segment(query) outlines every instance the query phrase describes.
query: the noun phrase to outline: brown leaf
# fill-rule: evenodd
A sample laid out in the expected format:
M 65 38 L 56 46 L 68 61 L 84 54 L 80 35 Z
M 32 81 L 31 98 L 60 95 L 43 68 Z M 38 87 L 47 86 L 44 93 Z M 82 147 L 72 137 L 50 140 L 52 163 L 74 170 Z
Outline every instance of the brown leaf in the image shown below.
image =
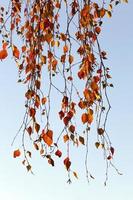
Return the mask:
M 69 127 L 69 131 L 72 133 L 76 132 L 75 131 L 75 127 L 76 126 L 72 125 Z
M 81 136 L 79 136 L 79 140 L 81 143 L 81 144 L 85 145 L 84 138 Z
M 54 160 L 51 158 L 49 158 L 48 161 L 49 164 L 53 166 L 54 166 Z
M 99 135 L 103 135 L 104 133 L 104 129 L 100 128 L 98 128 L 98 133 Z
M 78 176 L 76 172 L 74 171 L 73 170 L 73 175 L 76 176 L 74 177 L 78 179 Z
M 35 129 L 37 133 L 38 133 L 40 129 L 40 125 L 37 123 L 35 123 Z
M 98 142 L 95 143 L 96 148 L 98 148 L 100 145 L 100 143 Z

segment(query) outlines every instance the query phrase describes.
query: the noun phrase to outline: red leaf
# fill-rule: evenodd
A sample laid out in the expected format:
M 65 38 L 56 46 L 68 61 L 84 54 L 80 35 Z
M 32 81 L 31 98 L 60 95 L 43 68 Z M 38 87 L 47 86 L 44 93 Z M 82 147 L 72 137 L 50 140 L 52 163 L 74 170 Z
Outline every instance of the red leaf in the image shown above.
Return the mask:
M 64 112 L 62 110 L 59 112 L 59 116 L 61 120 L 62 120 L 62 119 L 64 116 Z
M 36 110 L 34 108 L 30 108 L 29 113 L 30 117 L 34 118 L 35 114 L 36 114 Z
M 66 126 L 67 126 L 70 120 L 70 118 L 66 116 L 63 120 L 63 121 L 65 125 Z
M 55 153 L 56 156 L 61 157 L 62 156 L 62 152 L 59 150 L 58 149 Z
M 71 165 L 71 163 L 69 158 L 68 156 L 65 160 L 64 158 L 64 164 L 67 170 L 69 170 L 69 169 Z
M 18 149 L 14 151 L 13 154 L 14 159 L 15 158 L 20 156 L 21 154 L 20 150 Z

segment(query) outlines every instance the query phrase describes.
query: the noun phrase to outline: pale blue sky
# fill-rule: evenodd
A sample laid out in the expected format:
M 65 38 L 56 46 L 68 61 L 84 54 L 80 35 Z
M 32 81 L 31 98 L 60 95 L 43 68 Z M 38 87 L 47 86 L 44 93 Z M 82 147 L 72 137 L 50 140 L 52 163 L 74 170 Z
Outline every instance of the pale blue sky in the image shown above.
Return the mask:
M 99 199 L 106 200 L 118 199 L 123 200 L 131 200 L 133 197 L 133 102 L 133 86 L 132 82 L 133 78 L 133 25 L 132 21 L 133 1 L 129 1 L 129 4 L 117 6 L 112 19 L 107 19 L 104 25 L 104 30 L 101 39 L 102 47 L 108 51 L 108 65 L 110 66 L 113 79 L 114 89 L 110 89 L 110 96 L 112 107 L 109 118 L 108 125 L 108 129 L 113 143 L 116 150 L 115 161 L 117 166 L 123 174 L 123 176 L 118 176 L 113 169 L 110 170 L 109 179 L 107 187 L 103 187 L 104 175 L 104 166 L 102 162 L 102 156 L 96 150 L 90 149 L 90 158 L 92 170 L 95 174 L 96 179 L 91 181 L 89 185 L 86 180 L 84 172 L 84 164 L 81 159 L 83 148 L 79 154 L 79 158 L 75 159 L 80 176 L 78 180 L 73 179 L 73 183 L 69 186 L 66 182 L 67 178 L 67 174 L 60 161 L 55 168 L 50 167 L 44 160 L 35 155 L 33 158 L 33 163 L 35 175 L 34 176 L 26 172 L 24 167 L 20 164 L 19 159 L 12 159 L 12 152 L 13 148 L 10 146 L 13 137 L 18 129 L 23 116 L 24 110 L 23 111 L 24 100 L 23 96 L 24 86 L 17 83 L 17 69 L 13 60 L 8 59 L 3 62 L 0 62 L 0 72 L 1 76 L 0 81 L 0 89 L 1 93 L 0 98 L 0 160 L 0 199 L 9 200 L 63 200 L 77 200 L 88 199 L 95 200 Z M 17 145 L 15 142 L 14 149 Z

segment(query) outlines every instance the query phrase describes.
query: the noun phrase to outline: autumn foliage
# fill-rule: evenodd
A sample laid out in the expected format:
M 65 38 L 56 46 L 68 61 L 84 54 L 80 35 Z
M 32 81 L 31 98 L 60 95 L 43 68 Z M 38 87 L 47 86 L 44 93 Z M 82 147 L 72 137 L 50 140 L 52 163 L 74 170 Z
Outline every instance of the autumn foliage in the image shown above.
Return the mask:
M 27 0 L 23 1 L 19 0 L 10 0 L 7 8 L 0 6 L 0 37 L 1 41 L 0 48 L 0 60 L 3 61 L 9 55 L 14 58 L 19 74 L 18 82 L 24 84 L 26 88 L 25 97 L 25 112 L 22 124 L 18 133 L 22 140 L 21 148 L 17 149 L 12 153 L 14 158 L 21 156 L 23 160 L 22 162 L 28 171 L 33 171 L 29 159 L 33 153 L 27 147 L 26 142 L 29 138 L 34 147 L 42 157 L 46 159 L 50 165 L 54 166 L 56 157 L 61 158 L 63 164 L 68 172 L 69 182 L 71 173 L 78 179 L 77 173 L 73 170 L 70 149 L 70 144 L 73 144 L 74 149 L 83 145 L 86 149 L 86 172 L 87 178 L 94 178 L 89 171 L 87 166 L 88 144 L 88 139 L 91 135 L 90 133 L 92 124 L 95 123 L 96 129 L 96 140 L 94 146 L 103 150 L 107 168 L 113 166 L 112 161 L 114 155 L 114 151 L 106 129 L 106 124 L 109 111 L 111 107 L 107 93 L 108 88 L 113 86 L 111 79 L 110 70 L 105 62 L 107 58 L 107 54 L 100 44 L 99 39 L 102 29 L 104 18 L 111 17 L 115 6 L 121 2 L 120 0 L 102 1 L 98 3 L 94 1 L 84 0 Z M 58 92 L 59 100 L 57 96 L 56 99 L 60 108 L 58 113 L 54 113 L 53 116 L 58 115 L 57 120 L 64 126 L 60 131 L 59 135 L 55 135 L 56 130 L 53 130 L 51 123 L 51 108 L 54 107 L 54 100 L 52 96 L 54 91 Z M 78 133 L 78 126 L 82 126 L 82 132 Z M 80 115 L 77 126 L 74 120 Z M 63 141 L 64 147 L 59 145 L 59 141 Z M 20 42 L 15 38 L 18 38 Z

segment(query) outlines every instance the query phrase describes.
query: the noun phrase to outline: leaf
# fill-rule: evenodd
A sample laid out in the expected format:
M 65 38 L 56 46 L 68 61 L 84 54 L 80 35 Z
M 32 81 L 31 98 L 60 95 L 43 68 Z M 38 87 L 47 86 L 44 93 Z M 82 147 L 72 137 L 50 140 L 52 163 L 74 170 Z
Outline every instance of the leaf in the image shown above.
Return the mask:
M 79 140 L 83 146 L 84 144 L 85 146 L 84 138 L 81 136 L 79 136 Z
M 33 131 L 31 126 L 30 126 L 26 129 L 28 133 L 30 135 L 31 135 Z
M 29 113 L 30 117 L 34 118 L 36 113 L 36 110 L 34 108 L 30 108 L 29 111 Z
M 53 142 L 53 131 L 51 130 L 49 130 L 45 133 L 43 129 L 42 133 L 41 137 L 42 137 L 45 143 L 49 146 L 51 146 Z
M 90 109 L 88 111 L 88 123 L 91 124 L 93 120 L 93 111 L 94 110 Z
M 100 11 L 100 16 L 101 18 L 104 17 L 105 13 L 105 9 L 103 7 Z
M 39 89 L 40 89 L 41 83 L 39 80 L 36 80 L 35 83 L 36 88 Z
M 110 11 L 106 11 L 106 14 L 109 19 L 110 17 L 111 19 L 112 15 Z
M 43 106 L 47 101 L 47 98 L 45 97 L 43 97 L 41 101 L 42 103 Z
M 49 158 L 48 161 L 49 164 L 53 166 L 54 166 L 54 160 L 51 158 Z
M 100 144 L 101 143 L 97 142 L 95 144 L 96 148 L 99 148 Z
M 101 28 L 100 27 L 96 27 L 95 30 L 95 31 L 98 35 L 101 31 Z
M 59 116 L 61 120 L 62 120 L 62 119 L 64 116 L 65 115 L 63 111 L 62 110 L 59 112 Z
M 63 48 L 63 50 L 64 54 L 68 52 L 68 46 L 66 44 Z
M 31 152 L 29 151 L 27 151 L 28 156 L 31 158 Z
M 23 54 L 26 50 L 26 46 L 22 46 L 22 49 L 21 47 Z
M 83 113 L 81 119 L 83 123 L 84 124 L 88 122 L 88 117 L 87 113 Z
M 68 157 L 64 159 L 64 164 L 67 170 L 69 170 L 69 169 L 71 165 L 71 163 L 69 157 Z
M 104 133 L 104 129 L 100 128 L 98 128 L 98 133 L 99 135 L 103 135 Z
M 110 147 L 110 150 L 113 157 L 115 150 L 113 147 Z
M 76 176 L 74 177 L 78 179 L 78 176 L 76 172 L 74 171 L 73 170 L 73 175 Z
M 72 125 L 69 127 L 69 131 L 72 133 L 76 132 L 75 131 L 75 127 L 76 126 Z
M 30 171 L 32 167 L 30 166 L 32 165 L 27 165 L 26 167 L 28 172 L 29 171 Z
M 74 57 L 71 55 L 69 55 L 69 62 L 71 65 L 74 60 Z
M 112 158 L 112 156 L 110 155 L 106 158 L 109 160 L 113 159 Z
M 123 0 L 124 3 L 128 3 L 128 0 Z
M 67 115 L 63 120 L 63 121 L 65 125 L 66 126 L 67 126 L 70 120 L 70 119 Z
M 52 62 L 52 70 L 55 71 L 56 69 L 56 65 L 57 67 L 58 62 L 55 58 Z
M 21 154 L 20 150 L 18 149 L 14 151 L 13 154 L 14 159 L 15 158 L 20 156 Z
M 59 150 L 58 149 L 55 153 L 56 156 L 61 157 L 62 156 L 62 152 Z
M 68 134 L 67 134 L 63 136 L 64 142 L 66 143 L 69 139 L 69 138 Z
M 3 46 L 2 44 L 3 50 L 7 50 L 6 49 L 8 45 L 8 43 L 7 42 L 3 42 Z
M 37 133 L 38 133 L 40 129 L 40 125 L 37 123 L 35 123 L 35 129 Z
M 20 56 L 20 53 L 18 49 L 14 44 L 13 47 L 13 56 L 17 58 L 18 60 Z
M 36 150 L 39 150 L 39 148 L 38 144 L 34 142 L 34 146 Z
M 8 54 L 6 49 L 2 49 L 1 51 L 0 49 L 0 60 L 1 60 L 5 59 L 8 55 Z

